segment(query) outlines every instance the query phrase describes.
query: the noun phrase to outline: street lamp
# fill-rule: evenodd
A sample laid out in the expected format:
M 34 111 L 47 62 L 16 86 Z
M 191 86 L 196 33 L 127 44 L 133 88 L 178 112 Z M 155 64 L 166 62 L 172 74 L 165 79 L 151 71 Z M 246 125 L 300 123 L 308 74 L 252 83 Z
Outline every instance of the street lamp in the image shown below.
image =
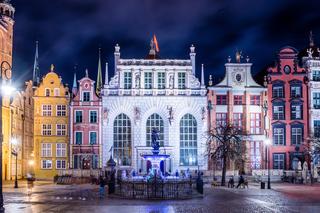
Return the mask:
M 1 63 L 0 78 L 0 85 L 1 83 L 0 90 L 1 90 L 0 93 L 0 212 L 4 212 L 3 201 L 3 196 L 2 177 L 2 144 L 3 140 L 2 129 L 2 105 L 3 99 L 2 95 L 10 95 L 14 90 L 14 88 L 9 84 L 6 82 L 10 82 L 2 79 L 7 79 L 11 77 L 11 67 L 9 63 L 5 61 Z
M 270 171 L 269 156 L 269 146 L 271 145 L 271 141 L 268 137 L 265 141 L 266 153 L 266 158 L 268 173 L 268 177 L 267 188 L 270 189 L 271 189 L 270 176 Z
M 14 157 L 15 155 L 16 160 L 15 158 L 16 162 L 15 160 L 15 177 L 14 188 L 18 188 L 18 180 L 17 176 L 18 178 L 17 174 L 18 170 L 17 169 L 17 164 L 18 160 L 17 162 L 18 156 L 18 140 L 15 138 L 14 137 L 11 141 L 11 144 L 14 145 L 15 149 L 12 149 L 11 153 Z

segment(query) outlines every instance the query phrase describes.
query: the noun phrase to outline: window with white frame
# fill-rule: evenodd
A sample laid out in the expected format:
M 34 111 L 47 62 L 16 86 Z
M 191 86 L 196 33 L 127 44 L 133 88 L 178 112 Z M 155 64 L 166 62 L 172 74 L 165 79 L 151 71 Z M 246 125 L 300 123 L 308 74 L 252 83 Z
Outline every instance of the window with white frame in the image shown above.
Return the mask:
M 145 72 L 144 75 L 144 85 L 145 89 L 151 89 L 152 87 L 152 72 Z
M 198 165 L 197 140 L 197 124 L 196 120 L 193 115 L 189 114 L 186 114 L 181 118 L 180 123 L 180 165 L 183 166 L 194 166 Z
M 75 122 L 78 123 L 82 123 L 82 117 L 83 119 L 82 112 L 83 111 L 75 111 Z
M 51 136 L 52 134 L 52 125 L 50 124 L 43 124 L 42 127 L 42 135 L 45 136 Z
M 158 89 L 165 89 L 165 73 L 163 72 L 159 72 L 158 75 Z
M 291 119 L 302 119 L 302 105 L 299 103 L 295 104 L 294 102 L 291 106 Z
M 251 113 L 250 116 L 250 133 L 253 134 L 261 134 L 261 114 L 259 113 Z
M 186 73 L 182 72 L 179 72 L 178 75 L 178 89 L 185 89 L 186 85 Z
M 54 96 L 60 96 L 60 89 L 58 88 L 54 88 Z
M 291 85 L 290 88 L 291 91 L 289 92 L 292 94 L 290 94 L 292 98 L 298 98 L 302 97 L 302 93 L 301 89 L 302 91 L 302 86 L 300 85 Z
M 303 129 L 304 128 L 300 127 L 294 126 L 296 127 L 291 127 L 291 144 L 294 145 L 298 145 L 302 144 L 303 136 Z
M 44 169 L 52 169 L 52 160 L 41 160 L 41 168 Z
M 90 111 L 90 119 L 89 117 L 90 123 L 97 123 L 97 111 Z
M 65 169 L 66 167 L 66 161 L 64 160 L 56 160 L 56 169 Z
M 50 95 L 50 90 L 51 89 L 47 88 L 45 90 L 45 96 L 49 97 Z
M 318 92 L 314 92 L 313 95 L 313 107 L 316 109 L 320 109 L 320 93 Z
M 50 143 L 42 143 L 41 146 L 41 157 L 52 157 L 52 144 Z
M 260 169 L 261 167 L 261 142 L 257 141 L 251 141 L 250 144 L 250 152 L 251 164 L 251 168 L 254 169 Z
M 285 118 L 285 114 L 284 107 L 285 109 L 284 105 L 273 105 L 273 119 L 276 120 L 284 120 Z
M 284 98 L 284 85 L 273 85 L 272 92 L 272 97 L 275 98 Z
M 225 127 L 227 123 L 227 113 L 216 113 L 216 124 L 218 128 L 223 127 Z
M 233 113 L 233 126 L 239 130 L 241 130 L 243 126 L 243 114 L 241 113 Z
M 124 89 L 131 89 L 132 87 L 132 73 L 130 72 L 124 72 Z
M 286 145 L 285 144 L 285 131 L 284 126 L 277 126 L 273 128 L 273 145 L 278 146 Z
M 274 153 L 273 156 L 273 169 L 285 169 L 285 153 Z
M 97 132 L 90 132 L 89 137 L 89 141 L 90 145 L 98 144 L 97 143 Z
M 42 105 L 42 116 L 51 116 L 52 114 L 52 106 L 50 105 Z
M 56 157 L 66 157 L 66 144 L 64 143 L 57 143 L 56 146 Z
M 90 92 L 83 92 L 83 101 L 85 102 L 89 102 L 90 100 Z
M 65 136 L 66 134 L 67 129 L 66 128 L 66 124 L 57 124 L 56 130 L 57 134 L 57 136 Z
M 320 81 L 320 70 L 313 70 L 312 74 L 313 72 L 313 75 L 312 80 L 315 81 Z
M 75 132 L 75 144 L 80 145 L 82 144 L 82 132 Z
M 57 116 L 60 116 L 58 117 L 62 116 L 66 116 L 66 105 L 57 105 Z

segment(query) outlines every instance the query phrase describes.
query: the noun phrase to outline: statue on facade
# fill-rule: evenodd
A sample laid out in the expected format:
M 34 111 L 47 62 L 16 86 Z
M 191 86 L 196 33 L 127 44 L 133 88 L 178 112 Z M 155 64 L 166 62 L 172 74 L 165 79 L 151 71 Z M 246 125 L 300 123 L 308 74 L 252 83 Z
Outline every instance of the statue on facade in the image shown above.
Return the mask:
M 170 75 L 169 80 L 169 88 L 172 89 L 173 89 L 174 85 L 174 79 L 173 75 Z
M 310 58 L 312 58 L 313 51 L 310 47 L 307 51 L 309 59 Z
M 152 133 L 151 137 L 152 141 L 151 146 L 152 144 L 153 152 L 154 154 L 158 154 L 159 152 L 160 145 L 159 140 L 160 139 L 158 130 L 155 128 L 152 129 Z
M 140 88 L 140 76 L 138 75 L 136 75 L 135 84 L 135 88 L 138 88 L 136 89 Z

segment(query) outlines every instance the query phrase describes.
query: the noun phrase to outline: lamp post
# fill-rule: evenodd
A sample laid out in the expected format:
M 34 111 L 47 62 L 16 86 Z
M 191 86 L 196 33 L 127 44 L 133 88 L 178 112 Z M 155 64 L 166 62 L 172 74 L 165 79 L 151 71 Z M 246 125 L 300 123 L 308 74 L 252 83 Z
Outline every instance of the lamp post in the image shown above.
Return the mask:
M 0 78 L 0 212 L 4 212 L 3 201 L 3 196 L 2 177 L 2 144 L 3 140 L 2 127 L 2 106 L 3 100 L 2 93 L 4 93 L 4 95 L 10 95 L 14 90 L 14 88 L 9 85 L 11 84 L 7 84 L 7 82 L 6 80 L 2 80 L 11 77 L 11 67 L 9 63 L 5 61 L 1 63 Z
M 269 122 L 268 121 L 268 104 L 267 100 L 265 100 L 262 107 L 264 111 L 265 121 L 265 127 L 264 125 L 265 131 L 265 137 L 266 135 L 265 145 L 266 151 L 265 149 L 266 157 L 266 166 L 268 170 L 268 179 L 267 188 L 270 189 L 271 189 L 270 176 L 270 171 L 269 154 L 269 146 L 271 145 L 271 141 L 268 136 L 268 132 L 267 130 Z
M 16 138 L 13 138 L 11 141 L 11 142 L 15 147 L 16 148 L 12 150 L 11 153 L 14 157 L 15 155 L 15 177 L 14 188 L 18 188 L 18 177 L 17 173 L 18 173 L 17 165 L 18 161 L 17 162 L 18 156 L 18 146 L 17 148 L 18 142 Z
M 271 144 L 271 140 L 267 138 L 265 141 L 266 153 L 266 160 L 268 172 L 268 177 L 267 188 L 270 189 L 271 189 L 270 175 L 270 171 L 269 156 L 269 147 Z

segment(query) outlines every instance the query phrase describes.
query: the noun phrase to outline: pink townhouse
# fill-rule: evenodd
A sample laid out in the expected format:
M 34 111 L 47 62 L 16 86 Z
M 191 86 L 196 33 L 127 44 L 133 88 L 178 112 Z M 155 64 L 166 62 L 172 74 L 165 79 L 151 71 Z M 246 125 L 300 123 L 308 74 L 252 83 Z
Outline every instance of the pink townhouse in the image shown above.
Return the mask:
M 96 93 L 95 86 L 95 82 L 88 77 L 88 72 L 86 69 L 86 76 L 79 80 L 77 86 L 76 75 L 75 73 L 72 92 L 73 96 L 70 106 L 70 167 L 74 169 L 97 169 L 102 167 L 101 162 L 101 151 L 102 140 L 101 135 L 102 121 L 101 117 L 102 111 L 102 105 L 101 98 Z

